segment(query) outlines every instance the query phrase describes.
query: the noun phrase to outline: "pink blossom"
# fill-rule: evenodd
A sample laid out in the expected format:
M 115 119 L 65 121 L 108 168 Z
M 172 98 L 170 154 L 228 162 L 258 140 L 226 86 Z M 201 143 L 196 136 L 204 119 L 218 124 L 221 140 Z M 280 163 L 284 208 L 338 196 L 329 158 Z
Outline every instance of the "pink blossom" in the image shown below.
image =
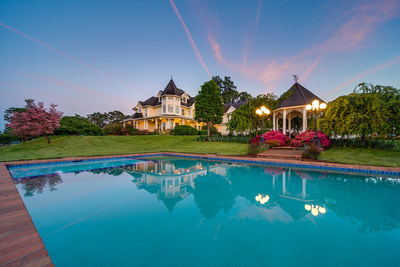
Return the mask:
M 47 137 L 48 143 L 50 143 L 50 138 L 49 140 L 48 135 L 53 133 L 56 128 L 60 127 L 59 122 L 61 118 L 63 113 L 56 110 L 57 105 L 51 104 L 49 109 L 45 109 L 43 102 L 36 103 L 32 102 L 32 103 L 27 104 L 25 111 L 21 112 L 14 112 L 7 126 L 12 129 L 11 134 L 18 137 L 22 139 L 26 140 L 33 137 L 43 136 Z

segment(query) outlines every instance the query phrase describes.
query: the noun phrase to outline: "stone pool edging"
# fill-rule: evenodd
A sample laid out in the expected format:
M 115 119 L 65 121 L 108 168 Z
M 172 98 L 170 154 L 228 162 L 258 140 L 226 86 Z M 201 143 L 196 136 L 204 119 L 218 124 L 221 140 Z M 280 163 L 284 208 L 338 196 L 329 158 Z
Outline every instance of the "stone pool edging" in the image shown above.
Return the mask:
M 189 153 L 163 152 L 155 153 L 142 153 L 118 155 L 107 156 L 75 157 L 56 159 L 51 159 L 35 160 L 12 162 L 5 162 L 7 167 L 21 167 L 48 165 L 48 164 L 53 165 L 78 162 L 83 160 L 96 162 L 100 161 L 104 161 L 108 159 L 121 158 L 138 158 L 143 157 L 166 156 L 211 160 L 236 162 L 267 165 L 281 167 L 286 167 L 301 168 L 318 171 L 326 171 L 339 172 L 353 174 L 391 175 L 400 176 L 400 168 L 389 167 L 371 166 L 345 164 L 322 162 L 310 162 L 294 160 L 260 158 L 252 158 L 240 156 L 223 156 L 212 154 L 197 154 Z

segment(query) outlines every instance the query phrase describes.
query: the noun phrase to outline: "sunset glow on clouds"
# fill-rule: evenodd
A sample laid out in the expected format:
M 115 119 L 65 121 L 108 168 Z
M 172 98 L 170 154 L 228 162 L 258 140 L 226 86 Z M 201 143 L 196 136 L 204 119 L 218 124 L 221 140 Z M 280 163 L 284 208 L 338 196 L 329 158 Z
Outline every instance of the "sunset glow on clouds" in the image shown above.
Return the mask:
M 327 101 L 352 91 L 357 84 L 361 82 L 390 85 L 400 88 L 400 50 L 399 46 L 400 12 L 400 0 L 308 1 L 265 1 L 261 0 L 241 1 L 180 0 L 96 2 L 92 3 L 77 1 L 60 2 L 45 0 L 40 2 L 30 1 L 16 3 L 12 1 L 0 3 L 0 93 L 6 97 L 0 97 L 0 114 L 8 107 L 24 105 L 24 98 L 34 98 L 48 104 L 55 102 L 65 114 L 104 112 L 117 109 L 129 114 L 137 101 L 146 99 L 163 89 L 172 75 L 178 87 L 195 96 L 203 83 L 215 75 L 231 77 L 240 91 L 245 90 L 254 95 L 270 92 L 280 95 L 293 84 L 292 74 L 298 75 L 300 83 Z

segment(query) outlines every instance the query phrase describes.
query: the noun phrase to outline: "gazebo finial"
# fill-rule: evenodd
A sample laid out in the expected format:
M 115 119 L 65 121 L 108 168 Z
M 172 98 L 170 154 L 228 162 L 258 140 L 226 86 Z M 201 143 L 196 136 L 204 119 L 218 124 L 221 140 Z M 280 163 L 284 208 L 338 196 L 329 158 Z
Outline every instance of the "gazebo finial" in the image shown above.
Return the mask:
M 296 82 L 297 83 L 299 77 L 297 75 L 293 75 L 295 83 Z

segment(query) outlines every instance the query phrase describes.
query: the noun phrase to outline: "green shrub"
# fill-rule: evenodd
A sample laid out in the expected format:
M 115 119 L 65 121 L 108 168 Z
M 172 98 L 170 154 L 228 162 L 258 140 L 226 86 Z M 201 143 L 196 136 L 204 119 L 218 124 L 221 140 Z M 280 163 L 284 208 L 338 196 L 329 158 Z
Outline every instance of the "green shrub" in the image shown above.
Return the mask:
M 203 135 L 207 136 L 207 130 L 200 130 L 199 132 L 198 130 L 198 135 L 205 136 Z
M 11 134 L 0 134 L 0 145 L 10 144 L 11 143 L 15 141 L 19 141 L 19 139 L 15 137 L 10 135 Z
M 267 151 L 269 149 L 269 145 L 260 143 L 250 143 L 248 146 L 248 154 L 253 154 L 253 155 L 261 153 Z
M 197 135 L 198 132 L 197 129 L 188 125 L 177 125 L 172 131 L 171 129 L 171 134 L 174 135 Z
M 152 131 L 154 132 L 150 132 L 149 135 L 159 135 L 161 134 L 157 131 Z
M 216 128 L 213 126 L 211 126 L 210 129 L 210 136 L 220 135 L 222 134 L 218 132 L 217 128 Z M 206 134 L 204 135 L 207 135 L 207 125 L 203 125 L 205 126 L 202 126 L 201 131 L 206 131 Z
M 132 135 L 148 135 L 151 133 L 147 130 L 136 130 L 138 131 L 134 131 L 133 130 Z
M 87 119 L 78 115 L 74 115 L 76 116 L 66 116 L 62 117 L 60 121 L 59 120 L 60 127 L 55 130 L 55 134 L 58 135 L 79 135 L 94 136 L 105 135 L 105 134 L 102 128 L 94 124 Z
M 119 135 L 124 133 L 123 128 L 123 124 L 121 123 L 111 123 L 103 127 L 103 129 L 106 134 L 110 134 Z
M 400 143 L 398 140 L 390 139 L 384 140 L 386 139 L 371 138 L 367 138 L 369 139 L 362 140 L 359 138 L 338 138 L 334 139 L 331 139 L 331 147 L 344 147 L 365 148 L 379 149 L 394 150 L 400 150 Z
M 312 145 L 310 146 L 306 146 L 304 151 L 303 154 L 303 158 L 313 159 L 317 159 L 317 158 L 320 154 L 322 150 L 323 149 L 319 149 L 317 145 Z

